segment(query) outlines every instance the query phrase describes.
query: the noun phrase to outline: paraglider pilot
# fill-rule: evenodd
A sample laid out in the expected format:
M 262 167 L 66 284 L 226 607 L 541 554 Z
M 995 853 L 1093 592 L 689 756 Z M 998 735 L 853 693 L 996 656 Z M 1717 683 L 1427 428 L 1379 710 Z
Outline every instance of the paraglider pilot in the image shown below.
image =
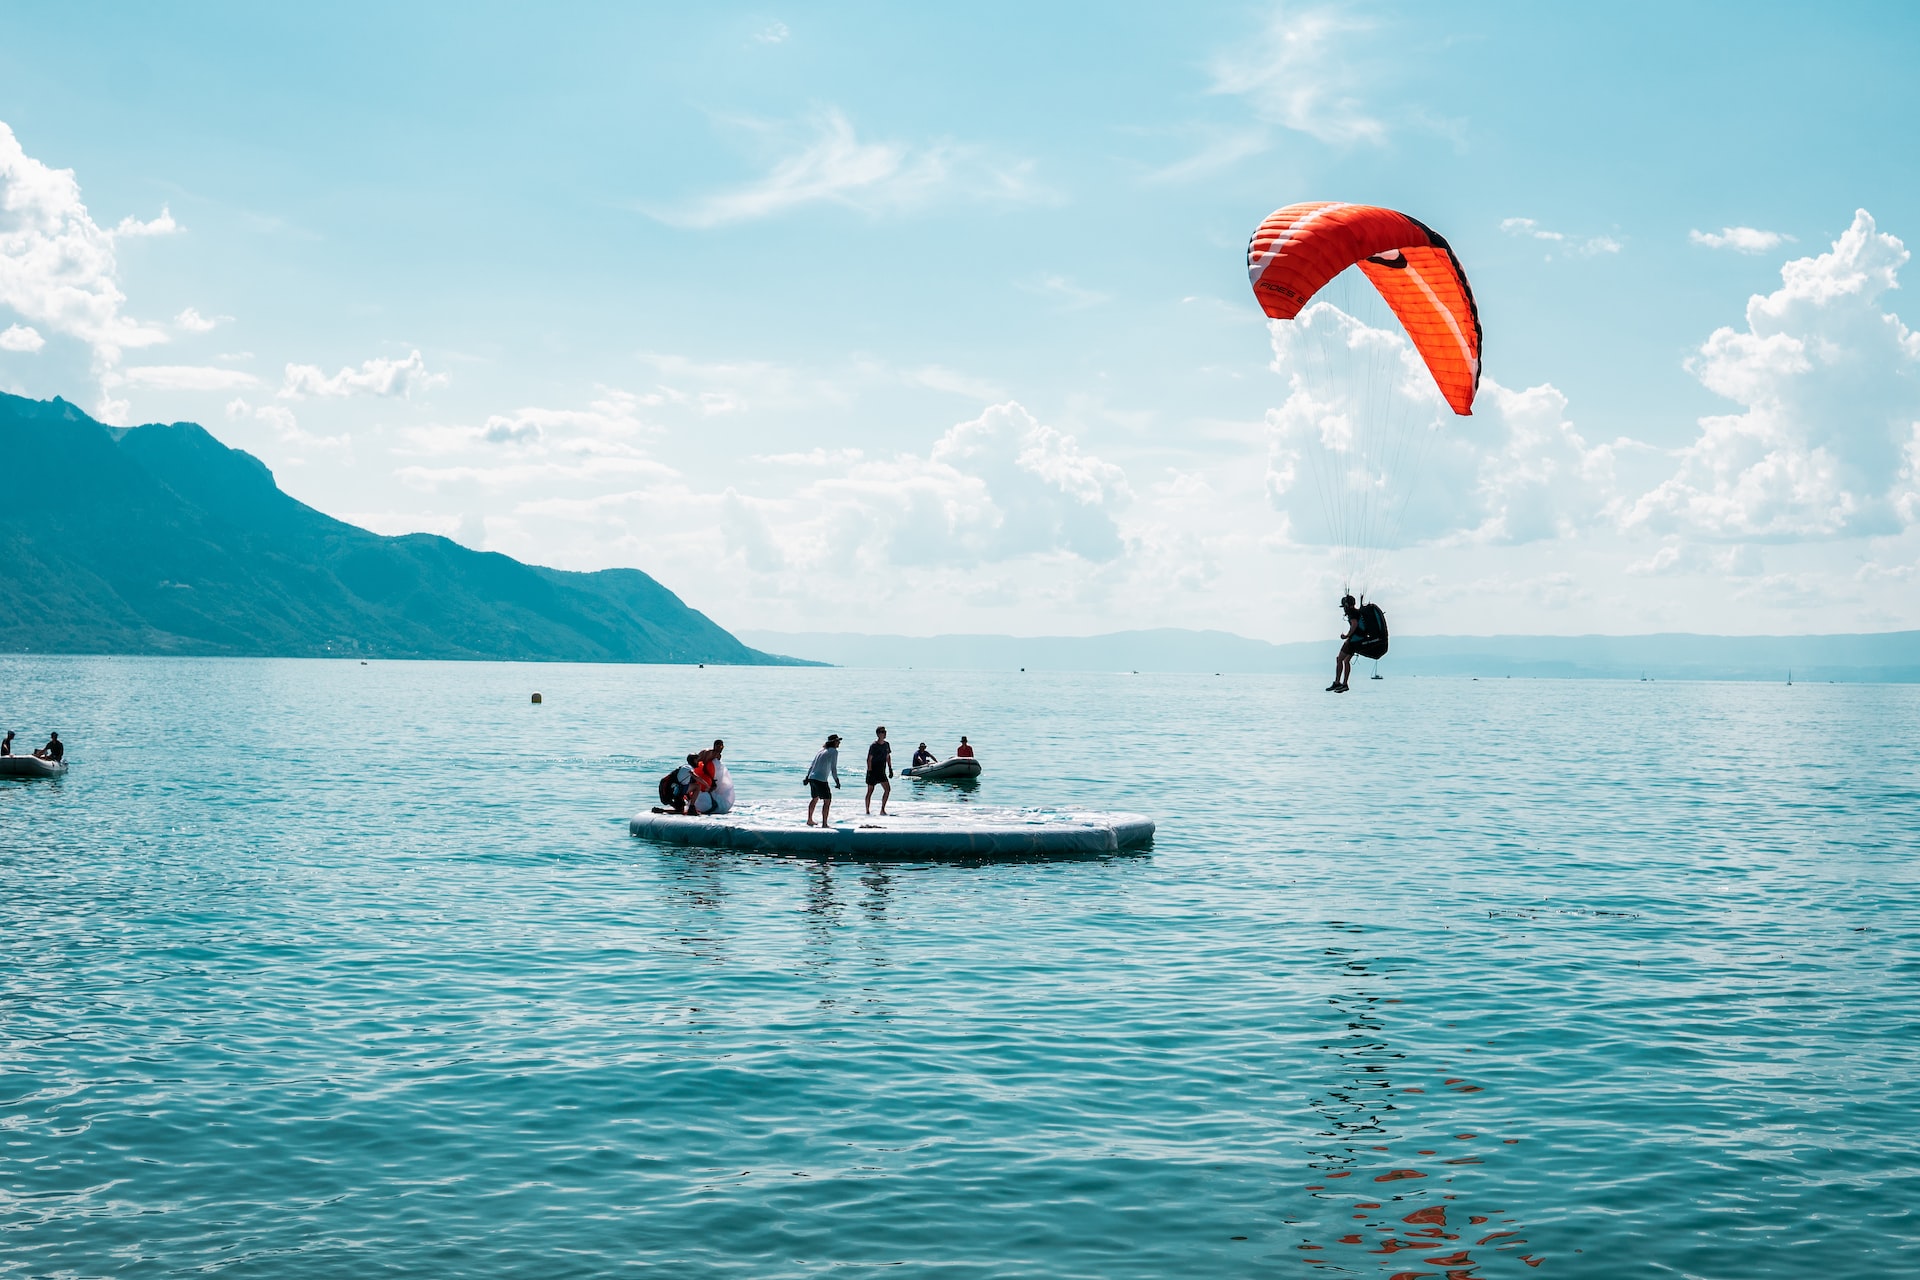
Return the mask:
M 1378 605 L 1357 603 L 1354 596 L 1346 593 L 1339 602 L 1347 618 L 1348 630 L 1342 637 L 1343 643 L 1337 657 L 1334 681 L 1326 690 L 1332 692 L 1347 692 L 1352 658 L 1359 656 L 1377 659 L 1385 656 L 1389 644 L 1384 615 Z

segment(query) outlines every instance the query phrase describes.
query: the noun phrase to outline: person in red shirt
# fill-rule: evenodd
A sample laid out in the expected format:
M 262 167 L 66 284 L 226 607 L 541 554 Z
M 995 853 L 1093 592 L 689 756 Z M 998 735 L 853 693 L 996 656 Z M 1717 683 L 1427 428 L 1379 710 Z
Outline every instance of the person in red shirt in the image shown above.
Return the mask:
M 966 736 L 962 735 L 959 746 L 956 751 L 956 756 L 960 758 L 973 758 L 975 754 L 973 749 L 970 745 Z
M 690 814 L 699 813 L 698 798 L 701 794 L 713 791 L 717 778 L 717 762 L 723 753 L 724 740 L 716 740 L 711 748 L 703 750 L 691 759 L 692 778 L 685 797 L 686 812 Z
M 724 747 L 724 740 L 715 740 L 711 748 L 699 753 L 699 762 L 695 767 L 695 773 L 702 780 L 704 790 L 711 790 L 716 781 L 717 765 L 723 753 Z

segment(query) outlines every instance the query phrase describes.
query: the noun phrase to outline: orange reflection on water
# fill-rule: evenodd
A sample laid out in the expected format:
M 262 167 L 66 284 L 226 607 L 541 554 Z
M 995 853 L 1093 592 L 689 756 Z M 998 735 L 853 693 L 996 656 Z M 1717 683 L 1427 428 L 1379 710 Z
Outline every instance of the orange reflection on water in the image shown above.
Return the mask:
M 1399 1084 L 1395 1078 L 1412 1069 L 1411 1057 L 1388 1032 L 1385 1004 L 1398 1003 L 1351 987 L 1328 998 L 1345 1029 L 1330 1032 L 1325 1046 L 1338 1060 L 1342 1074 L 1312 1101 L 1326 1123 L 1322 1145 L 1310 1161 L 1308 1191 L 1316 1200 L 1340 1200 L 1334 1180 L 1364 1174 L 1361 1185 L 1375 1184 L 1384 1201 L 1350 1200 L 1350 1217 L 1323 1237 L 1336 1248 L 1303 1242 L 1304 1261 L 1326 1273 L 1380 1275 L 1393 1266 L 1406 1266 L 1396 1255 L 1414 1251 L 1425 1267 L 1392 1272 L 1393 1280 L 1490 1280 L 1486 1267 L 1512 1267 L 1511 1258 L 1537 1268 L 1545 1259 L 1518 1251 L 1526 1246 L 1512 1218 L 1502 1213 L 1468 1213 L 1466 1205 L 1442 1203 L 1456 1200 L 1455 1180 L 1470 1166 L 1483 1165 L 1483 1157 L 1471 1151 L 1444 1160 L 1436 1147 L 1412 1148 L 1411 1141 L 1449 1137 L 1458 1142 L 1497 1141 L 1510 1146 L 1519 1139 L 1495 1140 L 1460 1126 L 1451 1134 L 1414 1121 L 1406 1112 L 1412 1099 L 1448 1092 L 1471 1096 L 1484 1090 L 1466 1077 L 1431 1075 L 1432 1088 Z M 1338 958 L 1347 978 L 1370 984 L 1394 977 L 1349 948 L 1329 947 L 1326 954 Z M 1392 1161 L 1396 1148 L 1403 1162 L 1408 1151 L 1416 1151 L 1425 1168 Z

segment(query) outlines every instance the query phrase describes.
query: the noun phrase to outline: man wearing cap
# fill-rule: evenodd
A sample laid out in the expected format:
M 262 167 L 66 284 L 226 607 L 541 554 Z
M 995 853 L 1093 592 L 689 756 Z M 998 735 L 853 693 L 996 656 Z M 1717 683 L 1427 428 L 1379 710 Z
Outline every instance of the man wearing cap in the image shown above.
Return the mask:
M 841 785 L 837 770 L 838 748 L 841 742 L 840 734 L 829 734 L 823 748 L 814 758 L 806 774 L 810 797 L 807 815 L 807 825 L 812 827 L 815 804 L 821 805 L 821 827 L 829 826 L 832 790 L 827 783 L 830 777 L 833 789 Z

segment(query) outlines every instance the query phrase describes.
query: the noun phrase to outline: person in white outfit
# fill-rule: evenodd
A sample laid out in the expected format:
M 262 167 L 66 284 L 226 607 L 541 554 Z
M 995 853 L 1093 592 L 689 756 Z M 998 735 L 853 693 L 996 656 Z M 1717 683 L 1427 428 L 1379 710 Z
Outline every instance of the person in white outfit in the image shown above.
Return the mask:
M 810 797 L 807 815 L 807 825 L 812 827 L 815 805 L 821 806 L 821 827 L 830 825 L 830 811 L 833 793 L 828 784 L 829 778 L 834 789 L 841 785 L 837 769 L 838 749 L 842 739 L 836 734 L 830 734 L 826 739 L 823 748 L 814 758 L 805 775 Z

